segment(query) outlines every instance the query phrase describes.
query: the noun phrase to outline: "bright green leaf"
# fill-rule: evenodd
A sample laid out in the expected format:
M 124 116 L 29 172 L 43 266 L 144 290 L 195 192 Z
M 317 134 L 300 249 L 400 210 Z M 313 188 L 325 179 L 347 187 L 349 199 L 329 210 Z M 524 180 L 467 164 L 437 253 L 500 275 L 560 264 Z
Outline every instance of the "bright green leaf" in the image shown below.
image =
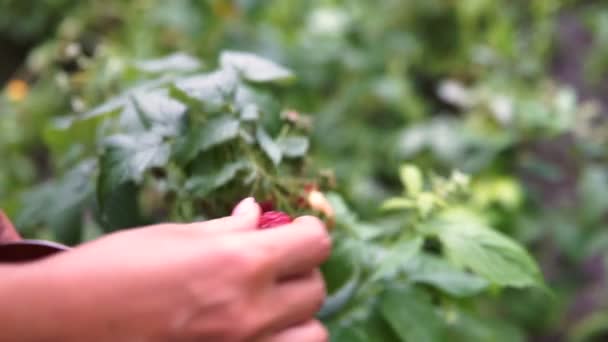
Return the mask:
M 419 194 L 422 190 L 424 185 L 424 181 L 422 173 L 418 167 L 411 165 L 403 165 L 400 169 L 400 177 L 402 182 L 406 188 L 407 192 L 410 196 L 415 196 Z
M 428 192 L 423 192 L 418 195 L 416 199 L 416 206 L 423 217 L 427 217 L 439 203 L 439 201 L 436 195 L 432 193 Z
M 446 257 L 457 266 L 470 270 L 496 285 L 516 287 L 542 286 L 542 276 L 536 263 L 523 247 L 508 237 L 488 227 L 475 217 L 467 213 L 451 212 L 445 214 L 439 219 L 428 224 L 425 228 L 427 232 L 438 237 L 442 245 Z
M 406 198 L 396 197 L 398 198 L 392 198 L 387 200 L 382 204 L 381 208 L 384 210 L 401 210 L 415 208 L 416 204 L 413 200 Z

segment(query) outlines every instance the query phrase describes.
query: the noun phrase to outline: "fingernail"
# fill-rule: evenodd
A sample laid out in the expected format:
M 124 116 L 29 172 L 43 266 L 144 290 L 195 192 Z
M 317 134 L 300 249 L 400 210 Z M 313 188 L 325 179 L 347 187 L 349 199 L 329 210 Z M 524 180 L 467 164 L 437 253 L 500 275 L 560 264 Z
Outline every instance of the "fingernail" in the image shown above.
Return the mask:
M 239 202 L 239 203 L 234 209 L 232 213 L 233 216 L 239 216 L 246 215 L 250 213 L 255 210 L 256 210 L 255 203 L 256 203 L 253 197 L 249 197 Z

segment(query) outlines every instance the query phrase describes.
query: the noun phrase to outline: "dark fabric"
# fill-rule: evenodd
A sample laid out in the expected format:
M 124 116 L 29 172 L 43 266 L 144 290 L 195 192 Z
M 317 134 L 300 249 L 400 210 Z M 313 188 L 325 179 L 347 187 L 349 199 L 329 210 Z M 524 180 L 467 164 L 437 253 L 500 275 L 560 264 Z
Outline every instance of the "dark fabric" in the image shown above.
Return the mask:
M 0 210 L 0 243 L 18 241 L 22 239 L 7 216 Z
M 69 249 L 68 247 L 54 242 L 37 240 L 24 240 L 19 234 L 5 214 L 0 209 L 0 263 L 20 263 L 38 260 Z

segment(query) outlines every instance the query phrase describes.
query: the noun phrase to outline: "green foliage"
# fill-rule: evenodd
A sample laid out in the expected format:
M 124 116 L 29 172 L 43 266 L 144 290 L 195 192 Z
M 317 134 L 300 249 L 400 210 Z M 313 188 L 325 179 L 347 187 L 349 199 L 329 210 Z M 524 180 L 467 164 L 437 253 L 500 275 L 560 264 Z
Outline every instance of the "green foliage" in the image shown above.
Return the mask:
M 260 200 L 273 199 L 281 209 L 300 214 L 303 189 L 312 182 L 326 190 L 336 215 L 336 252 L 323 269 L 331 295 L 321 314 L 336 341 L 522 341 L 535 338 L 601 341 L 605 330 L 606 298 L 592 289 L 605 287 L 608 239 L 603 227 L 608 206 L 605 150 L 608 142 L 605 108 L 588 96 L 600 92 L 606 70 L 606 5 L 572 0 L 516 1 L 463 0 L 459 1 L 291 1 L 269 0 L 157 1 L 0 1 L 0 45 L 6 40 L 33 47 L 14 77 L 28 82 L 25 98 L 14 97 L 8 86 L 0 97 L 0 206 L 13 216 L 26 236 L 56 239 L 73 245 L 112 230 L 167 220 L 191 221 L 224 215 L 241 196 L 254 195 Z M 571 20 L 579 20 L 591 47 L 583 59 L 578 37 L 571 37 Z M 547 297 L 537 259 L 556 298 Z M 555 81 L 554 73 L 578 86 L 577 92 Z M 575 310 L 591 296 L 594 302 L 583 315 Z M 568 79 L 581 62 L 581 78 Z M 561 66 L 574 51 L 577 62 Z
M 508 287 L 544 289 L 544 282 L 537 265 L 521 245 L 486 225 L 467 202 L 468 177 L 456 171 L 450 178 L 432 177 L 426 183 L 424 172 L 412 165 L 404 165 L 400 172 L 405 188 L 405 197 L 386 200 L 392 210 L 399 210 L 399 215 L 386 222 L 364 223 L 348 210 L 341 198 L 334 194 L 330 197 L 337 212 L 338 231 L 336 253 L 325 273 L 332 272 L 338 268 L 350 270 L 351 276 L 341 276 L 343 285 L 336 287 L 322 316 L 340 334 L 349 328 L 372 340 L 381 338 L 372 330 L 354 327 L 368 319 L 384 320 L 383 334 L 391 328 L 393 337 L 384 336 L 382 341 L 444 341 L 454 319 L 468 320 L 483 314 L 470 306 L 485 294 Z M 476 335 L 475 325 L 458 327 L 463 336 Z M 415 205 L 424 202 L 423 198 L 432 198 L 431 205 Z M 467 338 L 452 337 L 458 342 Z M 347 296 L 351 297 L 350 302 L 343 299 Z M 338 342 L 345 337 L 335 337 Z M 335 309 L 342 304 L 342 310 Z M 476 322 L 482 326 L 486 323 Z
M 180 221 L 218 216 L 227 212 L 240 196 L 252 194 L 260 198 L 271 197 L 277 199 L 279 205 L 289 208 L 295 204 L 289 201 L 298 190 L 293 184 L 299 182 L 295 177 L 281 178 L 282 169 L 293 160 L 305 156 L 309 140 L 288 123 L 284 124 L 278 137 L 272 137 L 264 126 L 262 118 L 270 118 L 279 123 L 278 113 L 259 99 L 270 93 L 260 85 L 273 83 L 294 77 L 287 69 L 251 54 L 231 52 L 222 54 L 220 69 L 207 73 L 195 73 L 201 63 L 192 57 L 175 55 L 159 60 L 139 62 L 149 71 L 164 68 L 167 72 L 179 69 L 182 74 L 178 77 L 153 80 L 126 92 L 85 114 L 63 119 L 46 132 L 46 142 L 58 152 L 67 151 L 67 143 L 84 145 L 81 158 L 96 158 L 97 191 L 96 212 L 100 223 L 107 231 L 140 225 L 155 219 L 144 214 L 155 208 L 141 208 L 138 193 L 153 194 L 160 199 L 159 209 L 169 210 L 171 219 Z M 22 222 L 24 227 L 47 222 Z M 91 204 L 89 198 L 82 197 L 82 201 Z M 283 150 L 288 151 L 283 159 Z M 255 81 L 255 86 L 248 81 Z

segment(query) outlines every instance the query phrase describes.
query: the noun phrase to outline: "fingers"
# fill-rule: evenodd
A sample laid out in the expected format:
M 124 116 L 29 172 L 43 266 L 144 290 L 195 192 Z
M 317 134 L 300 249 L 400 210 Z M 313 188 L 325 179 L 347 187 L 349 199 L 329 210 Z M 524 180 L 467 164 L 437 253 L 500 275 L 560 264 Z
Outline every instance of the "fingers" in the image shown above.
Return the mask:
M 270 262 L 276 266 L 276 275 L 278 279 L 286 279 L 291 277 L 309 273 L 328 258 L 331 250 L 331 239 L 323 223 L 317 218 L 310 216 L 307 216 L 296 219 L 293 223 L 274 229 L 269 229 L 261 231 L 257 231 L 248 236 L 247 243 L 266 252 L 272 260 Z
M 292 326 L 312 319 L 321 308 L 326 296 L 326 290 L 323 278 L 319 269 L 303 276 L 278 283 L 276 289 L 272 305 L 277 307 L 270 311 L 277 315 L 274 317 L 272 330 L 278 330 L 282 328 Z
M 257 229 L 257 227 L 261 213 L 261 209 L 258 203 L 251 197 L 242 200 L 233 211 L 232 216 L 225 217 L 208 221 L 185 224 L 185 228 L 191 229 L 195 229 L 205 234 L 230 233 L 242 231 L 248 231 Z
M 301 342 L 325 342 L 329 341 L 329 335 L 325 327 L 317 320 L 312 320 L 303 324 L 291 327 L 276 334 L 268 338 L 263 342 L 292 342 L 296 341 Z

